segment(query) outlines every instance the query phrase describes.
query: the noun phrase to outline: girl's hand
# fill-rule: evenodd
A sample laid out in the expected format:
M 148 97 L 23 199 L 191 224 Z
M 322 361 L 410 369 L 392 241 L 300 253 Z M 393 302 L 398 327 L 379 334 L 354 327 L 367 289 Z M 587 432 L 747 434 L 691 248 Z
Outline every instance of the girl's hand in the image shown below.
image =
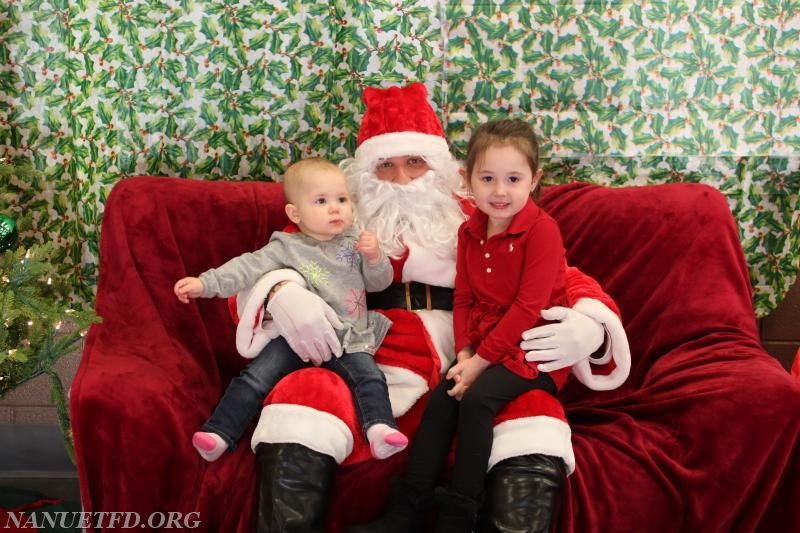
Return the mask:
M 381 257 L 380 250 L 377 238 L 374 233 L 365 230 L 361 232 L 356 243 L 356 250 L 362 254 L 370 265 L 376 264 Z
M 467 345 L 456 354 L 456 359 L 457 363 L 461 363 L 472 357 L 475 353 L 471 345 Z M 454 380 L 458 383 L 460 380 L 460 375 L 463 367 L 457 364 L 450 368 L 446 374 L 445 378 Z
M 456 385 L 447 391 L 448 395 L 460 401 L 463 395 L 469 387 L 480 375 L 483 371 L 492 364 L 477 353 L 470 357 L 460 361 L 449 370 L 446 377 L 455 381 Z
M 187 304 L 190 299 L 201 297 L 204 290 L 203 282 L 198 278 L 194 277 L 185 277 L 176 282 L 174 288 L 174 292 L 180 302 Z
M 461 362 L 472 357 L 475 353 L 473 347 L 468 345 L 461 349 L 456 355 L 456 361 Z M 449 376 L 448 379 L 452 379 Z
M 456 354 L 456 362 L 459 363 L 471 358 L 475 352 L 471 345 L 467 345 Z M 454 380 L 457 385 L 461 380 L 461 375 L 460 375 L 462 368 L 457 365 L 452 366 L 446 374 L 445 378 Z

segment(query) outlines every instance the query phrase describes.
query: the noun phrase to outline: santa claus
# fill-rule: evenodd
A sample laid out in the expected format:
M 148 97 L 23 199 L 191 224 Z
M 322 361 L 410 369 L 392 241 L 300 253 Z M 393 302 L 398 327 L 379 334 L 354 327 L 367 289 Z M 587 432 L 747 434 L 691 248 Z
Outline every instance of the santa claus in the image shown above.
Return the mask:
M 366 107 L 354 157 L 342 162 L 355 203 L 357 223 L 375 232 L 395 267 L 395 283 L 384 292 L 368 295 L 368 307 L 384 312 L 394 323 L 376 358 L 388 381 L 393 410 L 402 431 L 413 438 L 427 392 L 436 385 L 453 358 L 452 289 L 454 285 L 457 230 L 471 207 L 460 194 L 459 165 L 451 154 L 440 122 L 428 102 L 426 87 L 418 82 L 403 88 L 366 89 L 363 96 Z M 335 375 L 321 369 L 307 369 L 290 375 L 269 395 L 252 440 L 260 475 L 258 521 L 259 532 L 338 531 L 349 524 L 370 521 L 383 511 L 390 476 L 401 473 L 405 453 L 384 461 L 373 460 L 357 428 L 349 390 Z M 547 531 L 562 494 L 566 477 L 575 467 L 570 430 L 560 404 L 544 392 L 534 390 L 509 404 L 498 416 L 479 531 Z M 571 366 L 576 377 L 589 388 L 607 390 L 618 386 L 626 379 L 631 362 L 626 337 L 613 303 L 593 280 L 570 267 L 567 280 L 571 309 L 555 308 L 541 312 L 550 323 L 525 332 L 521 345 L 530 361 L 540 361 L 539 369 L 546 372 Z M 319 363 L 342 353 L 334 330 L 339 324 L 334 312 L 320 299 L 304 289 L 303 278 L 293 271 L 270 272 L 251 292 L 240 297 L 239 350 L 256 350 L 277 331 L 303 359 Z M 265 298 L 273 322 L 261 324 L 257 314 Z M 414 501 L 401 504 L 424 507 L 428 502 Z

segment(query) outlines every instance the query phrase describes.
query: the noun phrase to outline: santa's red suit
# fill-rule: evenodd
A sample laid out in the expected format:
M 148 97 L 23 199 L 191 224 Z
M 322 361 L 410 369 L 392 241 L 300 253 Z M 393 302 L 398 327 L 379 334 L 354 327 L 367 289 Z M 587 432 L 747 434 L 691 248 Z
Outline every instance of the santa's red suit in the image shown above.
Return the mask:
M 371 458 L 369 446 L 361 434 L 349 390 L 335 374 L 315 367 L 288 375 L 268 397 L 252 438 L 252 448 L 259 453 L 273 445 L 300 445 L 293 450 L 311 450 L 339 465 L 374 465 L 359 471 L 360 492 L 349 487 L 343 491 L 362 500 L 349 504 L 362 507 L 360 512 L 341 511 L 339 500 L 330 487 L 292 512 L 290 504 L 277 504 L 279 487 L 294 483 L 308 493 L 313 483 L 298 483 L 299 471 L 292 478 L 281 461 L 301 462 L 297 457 L 280 458 L 272 447 L 269 458 L 260 460 L 262 482 L 259 521 L 259 531 L 314 530 L 324 518 L 292 522 L 291 515 L 319 513 L 307 506 L 327 506 L 327 499 L 334 498 L 327 520 L 329 531 L 337 531 L 348 522 L 373 518 L 382 504 L 388 472 L 397 474 L 399 467 L 391 468 Z M 415 235 L 406 223 L 401 237 L 376 229 L 383 246 L 390 248 L 402 240 L 402 250 L 389 250 L 395 257 L 395 284 L 379 295 L 370 295 L 369 306 L 381 311 L 394 323 L 375 357 L 388 382 L 391 403 L 401 431 L 413 439 L 425 402 L 419 400 L 434 388 L 454 357 L 452 315 L 448 307 L 455 276 L 455 235 L 463 215 L 457 214 L 443 230 L 452 232 L 452 242 L 439 246 L 431 245 L 422 232 Z M 426 100 L 425 86 L 415 83 L 409 87 L 365 91 L 366 112 L 359 135 L 359 146 L 349 166 L 344 164 L 357 206 L 367 204 L 372 190 L 361 189 L 360 181 L 375 181 L 366 174 L 380 159 L 412 154 L 424 157 L 436 171 L 436 162 L 452 161 L 441 125 Z M 568 473 L 575 469 L 570 430 L 560 403 L 543 391 L 532 391 L 511 402 L 497 417 L 489 469 L 507 459 L 535 453 L 562 459 Z M 567 297 L 573 308 L 603 325 L 606 333 L 605 351 L 590 365 L 586 358 L 573 367 L 573 372 L 584 385 L 601 391 L 617 387 L 626 379 L 630 363 L 627 340 L 615 305 L 594 281 L 573 268 L 567 268 Z M 237 346 L 243 355 L 253 357 L 278 332 L 271 322 L 261 320 L 264 299 L 277 280 L 288 280 L 304 285 L 302 277 L 292 272 L 280 271 L 267 274 L 255 287 L 237 298 L 238 313 Z M 297 464 L 297 470 L 308 469 L 310 475 L 327 479 L 331 462 L 324 465 L 325 474 L 310 472 L 319 466 Z M 361 223 L 372 229 L 369 218 L 379 216 L 379 211 L 366 214 L 361 209 Z M 442 211 L 426 214 L 431 224 L 442 217 Z M 402 456 L 382 463 L 402 461 Z

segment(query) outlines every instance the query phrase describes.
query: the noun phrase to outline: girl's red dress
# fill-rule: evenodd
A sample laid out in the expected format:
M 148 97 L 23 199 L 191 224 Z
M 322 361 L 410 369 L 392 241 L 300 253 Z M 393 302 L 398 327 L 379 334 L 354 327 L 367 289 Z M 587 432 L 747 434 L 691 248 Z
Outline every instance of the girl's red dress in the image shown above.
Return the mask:
M 478 209 L 459 228 L 453 316 L 456 352 L 470 344 L 479 355 L 494 364 L 501 364 L 521 377 L 534 378 L 538 374 L 537 363 L 524 361 L 525 352 L 519 348 L 522 332 L 530 328 L 534 319 L 541 326 L 541 310 L 557 305 L 569 306 L 565 291 L 565 277 L 566 261 L 561 233 L 555 221 L 530 199 L 526 205 L 514 218 L 506 230 L 487 239 L 488 216 Z M 549 373 L 559 390 L 569 373 L 569 368 Z

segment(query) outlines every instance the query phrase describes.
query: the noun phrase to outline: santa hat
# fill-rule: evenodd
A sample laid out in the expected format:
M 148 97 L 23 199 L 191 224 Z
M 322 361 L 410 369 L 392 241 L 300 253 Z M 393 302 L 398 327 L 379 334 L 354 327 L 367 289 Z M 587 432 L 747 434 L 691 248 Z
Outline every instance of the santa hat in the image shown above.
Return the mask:
M 366 105 L 366 111 L 363 117 L 357 140 L 356 159 L 371 164 L 381 159 L 405 155 L 434 156 L 449 156 L 449 149 L 441 123 L 427 99 L 427 90 L 424 84 L 417 82 L 404 87 L 393 86 L 387 89 L 366 88 L 363 93 L 363 99 Z

